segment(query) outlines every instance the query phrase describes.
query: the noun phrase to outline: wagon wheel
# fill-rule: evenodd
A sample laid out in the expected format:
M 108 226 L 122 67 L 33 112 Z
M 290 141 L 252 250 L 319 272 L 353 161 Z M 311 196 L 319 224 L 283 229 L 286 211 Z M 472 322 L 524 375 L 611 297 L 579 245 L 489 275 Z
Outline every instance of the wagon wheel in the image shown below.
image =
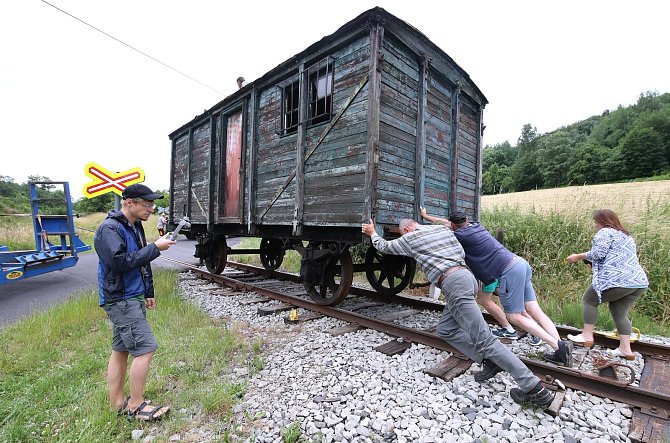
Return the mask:
M 221 237 L 215 237 L 210 244 L 209 253 L 205 259 L 205 264 L 208 271 L 214 274 L 220 274 L 225 268 L 227 261 L 227 245 L 225 236 Z
M 413 279 L 416 268 L 416 263 L 412 258 L 404 256 L 383 254 L 377 251 L 373 246 L 367 250 L 365 260 L 366 270 L 366 274 L 368 281 L 375 290 L 384 295 L 395 295 L 399 293 L 409 285 Z
M 347 296 L 353 280 L 353 264 L 351 256 L 348 250 L 344 250 L 341 254 L 337 262 L 331 264 L 326 270 L 325 280 L 326 284 L 322 285 L 303 282 L 305 289 L 315 302 L 322 305 L 329 305 L 331 306 L 339 304 Z M 323 243 L 318 249 L 324 249 L 329 246 Z
M 260 245 L 260 260 L 265 269 L 270 270 L 276 270 L 282 263 L 285 253 L 283 246 L 283 242 L 279 239 L 262 238 Z

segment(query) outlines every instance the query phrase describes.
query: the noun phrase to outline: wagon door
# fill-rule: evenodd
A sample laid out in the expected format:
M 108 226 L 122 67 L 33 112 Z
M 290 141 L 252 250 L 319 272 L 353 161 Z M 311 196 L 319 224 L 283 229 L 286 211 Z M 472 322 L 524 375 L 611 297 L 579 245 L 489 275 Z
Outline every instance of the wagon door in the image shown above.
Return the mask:
M 228 116 L 226 132 L 224 191 L 223 218 L 228 222 L 239 221 L 240 217 L 240 172 L 242 145 L 242 110 Z

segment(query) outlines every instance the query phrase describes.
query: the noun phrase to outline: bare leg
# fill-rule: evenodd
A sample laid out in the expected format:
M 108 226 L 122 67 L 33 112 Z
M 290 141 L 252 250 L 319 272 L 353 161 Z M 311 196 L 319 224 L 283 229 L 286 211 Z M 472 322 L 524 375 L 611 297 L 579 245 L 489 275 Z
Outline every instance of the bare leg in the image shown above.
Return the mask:
M 122 406 L 125 400 L 124 395 L 124 384 L 127 367 L 128 357 L 128 352 L 112 351 L 109 361 L 107 370 L 108 380 L 108 387 L 110 402 L 111 406 L 116 410 Z
M 633 353 L 630 343 L 630 335 L 621 335 L 619 336 L 620 340 L 619 350 L 625 355 L 632 355 Z
M 555 350 L 558 350 L 558 339 L 555 338 L 539 325 L 531 318 L 526 313 L 506 313 L 508 319 L 512 324 L 529 333 L 541 339 Z
M 502 309 L 493 299 L 491 293 L 485 292 L 479 292 L 477 295 L 477 301 L 488 313 L 492 315 L 497 322 L 503 327 L 507 328 L 510 324 L 507 319 Z
M 594 339 L 594 335 L 595 325 L 593 324 L 586 324 L 585 322 L 582 333 L 582 338 L 586 341 L 593 341 Z M 628 339 L 630 339 L 630 336 L 628 336 Z
M 551 319 L 543 312 L 537 301 L 529 301 L 525 303 L 526 311 L 535 321 L 539 325 L 556 340 L 560 340 L 560 337 L 555 325 Z
M 129 380 L 130 378 L 130 390 L 131 400 L 129 401 L 128 408 L 132 410 L 139 407 L 144 400 L 143 394 L 150 363 L 154 353 L 150 352 L 133 358 L 130 369 Z

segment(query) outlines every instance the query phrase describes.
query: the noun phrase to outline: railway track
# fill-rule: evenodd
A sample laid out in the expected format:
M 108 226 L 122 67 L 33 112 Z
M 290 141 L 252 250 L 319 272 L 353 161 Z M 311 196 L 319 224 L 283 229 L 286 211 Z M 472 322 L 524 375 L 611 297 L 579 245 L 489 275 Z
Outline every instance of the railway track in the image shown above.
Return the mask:
M 366 327 L 395 337 L 375 350 L 391 355 L 403 352 L 415 342 L 453 354 L 435 367 L 426 369 L 426 373 L 446 380 L 450 380 L 466 371 L 473 362 L 445 342 L 434 333 L 434 327 L 423 330 L 418 330 L 400 325 L 393 321 L 423 310 L 441 311 L 445 305 L 426 300 L 400 296 L 382 296 L 373 291 L 354 287 L 349 291 L 350 295 L 360 297 L 362 301 L 347 308 L 319 305 L 311 300 L 303 290 L 298 276 L 234 262 L 228 262 L 228 268 L 222 275 L 212 274 L 197 267 L 171 259 L 163 258 L 186 266 L 200 278 L 240 290 L 254 292 L 263 297 L 280 301 L 279 305 L 269 308 L 259 308 L 259 314 L 279 313 L 299 307 L 312 313 L 300 316 L 300 321 L 306 321 L 323 316 L 333 317 L 350 323 L 331 334 L 342 334 Z M 639 386 L 630 385 L 634 377 L 622 377 L 620 373 L 630 374 L 634 369 L 618 363 L 605 367 L 597 372 L 579 369 L 589 350 L 576 347 L 576 365 L 572 368 L 565 368 L 531 358 L 520 357 L 525 364 L 556 393 L 556 399 L 547 412 L 552 415 L 557 415 L 565 394 L 562 386 L 634 406 L 629 438 L 634 442 L 670 441 L 670 388 L 666 382 L 670 373 L 670 347 L 642 341 L 632 343 L 633 350 L 643 355 L 645 368 L 639 376 Z M 381 303 L 396 303 L 410 308 L 382 318 L 375 318 L 356 312 Z M 599 335 L 596 339 L 596 345 L 616 347 L 619 342 Z M 579 331 L 573 328 L 558 327 L 561 336 Z M 489 323 L 496 323 L 488 314 L 484 314 Z M 368 300 L 378 300 L 376 304 Z

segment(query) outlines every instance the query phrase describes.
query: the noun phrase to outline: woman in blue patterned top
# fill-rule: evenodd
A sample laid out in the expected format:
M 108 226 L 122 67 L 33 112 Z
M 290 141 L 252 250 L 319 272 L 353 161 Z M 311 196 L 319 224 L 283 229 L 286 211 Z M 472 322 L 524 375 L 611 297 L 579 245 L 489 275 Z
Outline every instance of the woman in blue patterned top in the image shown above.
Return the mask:
M 570 340 L 588 347 L 593 346 L 593 335 L 597 318 L 597 309 L 599 304 L 607 302 L 615 324 L 619 333 L 620 343 L 618 348 L 610 351 L 610 355 L 632 360 L 636 359 L 630 347 L 630 338 L 632 327 L 628 314 L 635 301 L 646 292 L 648 281 L 646 274 L 638 260 L 635 241 L 621 224 L 617 216 L 611 209 L 595 210 L 592 216 L 597 231 L 593 238 L 591 250 L 585 253 L 573 254 L 567 257 L 567 261 L 571 263 L 583 260 L 592 266 L 592 283 L 586 290 L 583 296 L 583 310 L 584 328 L 581 334 L 567 336 Z

